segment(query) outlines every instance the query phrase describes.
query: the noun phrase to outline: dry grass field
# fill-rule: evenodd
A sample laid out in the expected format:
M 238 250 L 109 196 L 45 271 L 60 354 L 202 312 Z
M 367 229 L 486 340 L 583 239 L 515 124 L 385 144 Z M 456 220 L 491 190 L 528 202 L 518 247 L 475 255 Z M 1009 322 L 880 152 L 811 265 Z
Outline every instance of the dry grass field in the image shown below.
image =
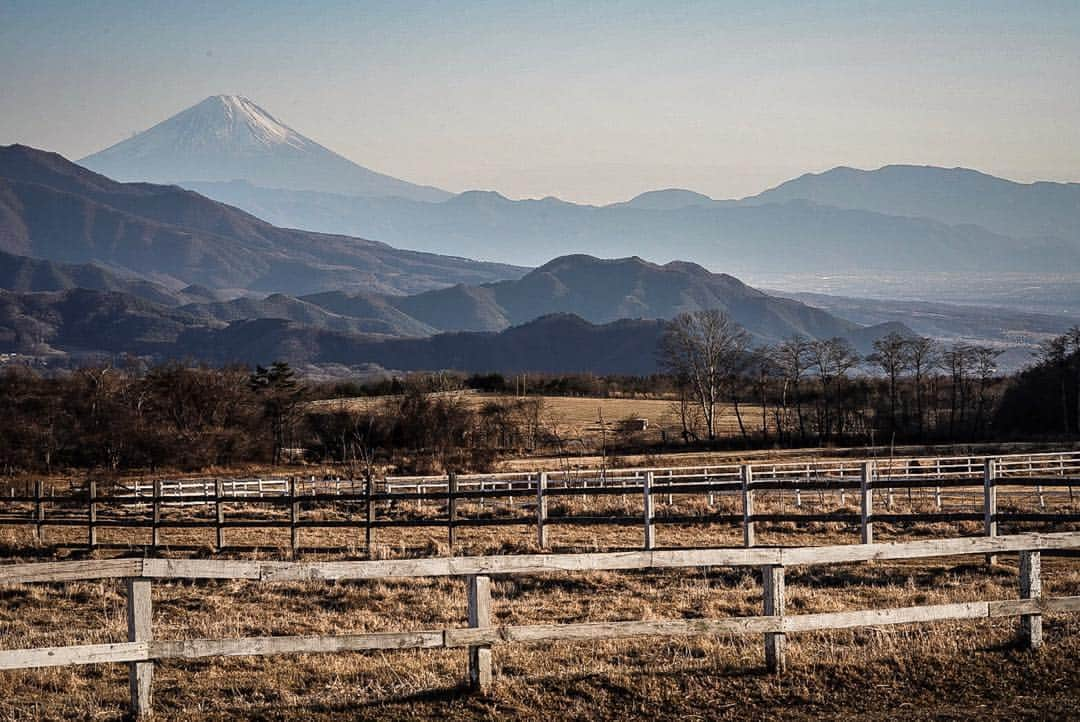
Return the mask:
M 1033 653 L 1014 646 L 1015 619 L 948 622 L 790 635 L 788 673 L 779 677 L 764 672 L 761 635 L 597 642 L 498 645 L 494 648 L 495 682 L 491 693 L 482 697 L 465 690 L 465 650 L 353 653 L 256 658 L 221 658 L 156 664 L 153 705 L 157 719 L 629 719 L 841 718 L 846 719 L 1068 719 L 1080 708 L 1080 615 L 1046 615 L 1044 649 Z M 154 584 L 154 632 L 159 639 L 414 630 L 465 625 L 466 598 L 462 579 L 432 579 L 350 583 L 160 582 Z M 712 569 L 566 573 L 493 579 L 493 617 L 496 624 L 560 623 L 630 619 L 674 619 L 761 614 L 762 594 L 757 570 Z M 1016 557 L 1003 555 L 997 568 L 987 570 L 979 557 L 795 568 L 788 572 L 788 613 L 795 614 L 1018 597 Z M 0 647 L 15 648 L 124 640 L 126 627 L 122 583 L 108 581 L 47 585 L 0 585 Z M 120 719 L 128 702 L 126 666 L 117 664 L 0 673 L 0 719 Z M 554 528 L 553 543 L 559 552 L 630 548 L 640 545 L 640 528 Z M 463 530 L 460 554 L 535 552 L 531 531 L 488 528 Z M 760 530 L 760 543 L 790 545 L 852 542 L 857 537 L 838 525 L 779 524 Z M 446 553 L 444 530 L 380 529 L 380 556 Z M 661 546 L 711 546 L 739 544 L 733 527 L 660 527 Z M 1080 559 L 1044 557 L 1043 594 L 1080 596 Z M 927 524 L 901 530 L 879 524 L 878 537 L 912 539 L 978 533 L 977 525 Z M 25 529 L 0 528 L 5 561 L 51 556 L 54 550 L 34 547 Z M 235 543 L 246 543 L 265 533 L 284 550 L 287 540 L 279 531 L 236 530 Z M 117 542 L 130 530 L 109 530 Z M 330 557 L 308 552 L 307 560 Z M 341 533 L 313 529 L 310 535 Z
M 171 661 L 155 664 L 154 705 L 156 719 L 676 719 L 1066 719 L 1080 716 L 1080 614 L 1046 615 L 1044 648 L 1033 653 L 1015 645 L 1016 619 L 1000 618 L 789 635 L 788 671 L 781 677 L 765 672 L 761 635 L 496 645 L 494 688 L 486 696 L 467 691 L 465 650 L 428 650 Z M 326 583 L 154 582 L 154 637 L 164 639 L 335 634 L 466 626 L 466 597 L 462 578 Z M 499 625 L 744 616 L 762 613 L 761 579 L 758 570 L 717 568 L 550 574 L 493 578 L 493 622 Z M 790 568 L 786 577 L 789 615 L 1018 597 L 1017 557 L 1003 554 L 997 567 L 988 570 L 979 557 Z M 6 649 L 122 641 L 127 637 L 123 583 L 105 581 L 47 585 L 0 585 L 0 646 Z M 55 719 L 121 719 L 129 702 L 126 665 L 0 672 L 0 720 Z M 163 530 L 164 556 L 288 558 L 288 529 L 229 529 L 226 541 L 238 548 L 215 554 L 212 528 Z M 0 526 L 0 556 L 4 562 L 87 557 L 80 527 L 50 528 L 45 545 L 34 542 L 31 526 Z M 550 528 L 552 552 L 584 552 L 641 548 L 641 527 L 556 525 Z M 758 545 L 790 546 L 856 543 L 856 524 L 758 523 Z M 460 528 L 455 554 L 538 553 L 534 526 Z M 373 555 L 379 558 L 448 555 L 446 528 L 378 528 Z M 303 529 L 304 560 L 367 558 L 361 530 Z M 659 547 L 740 546 L 742 533 L 736 524 L 697 525 L 658 525 Z M 589 498 L 553 497 L 550 514 L 640 515 L 640 494 Z M 916 540 L 981 534 L 981 522 L 875 525 L 877 540 Z M 1043 595 L 1080 596 L 1080 559 L 1046 556 L 1043 561 Z M 739 511 L 740 497 L 721 493 L 710 508 L 703 495 L 656 495 L 657 515 Z M 97 557 L 142 553 L 148 531 L 102 527 Z M 803 492 L 803 511 L 857 510 L 854 493 L 842 503 L 837 492 Z M 462 515 L 533 514 L 529 500 L 463 505 Z M 383 513 L 396 519 L 438 518 L 446 513 L 439 502 L 401 503 Z M 895 512 L 935 510 L 930 490 L 896 493 Z M 759 512 L 794 511 L 792 492 L 760 491 L 756 502 Z M 1000 508 L 1035 509 L 1033 489 L 1001 490 Z M 980 490 L 946 490 L 945 509 L 975 510 Z M 304 518 L 346 519 L 348 513 L 328 507 L 304 509 Z M 1075 509 L 1076 501 L 1061 492 L 1047 494 L 1048 510 Z M 208 517 L 208 509 L 167 509 L 166 517 Z M 1012 524 L 1003 534 L 1036 528 Z M 239 506 L 227 509 L 229 518 L 245 513 Z
M 1074 715 L 1080 681 L 1080 623 L 1075 616 L 1046 617 L 1046 645 L 1037 653 L 1012 648 L 1015 621 L 995 620 L 792 635 L 787 673 L 780 678 L 764 673 L 759 636 L 497 646 L 494 652 L 495 686 L 487 697 L 464 691 L 465 651 L 421 651 L 220 659 L 155 665 L 154 704 L 157 719 L 519 718 L 523 719 L 746 718 L 1066 719 Z M 464 624 L 465 595 L 461 580 L 427 580 L 395 583 L 259 585 L 245 582 L 154 585 L 155 633 L 159 638 L 212 637 L 415 629 Z M 715 571 L 596 573 L 497 580 L 493 586 L 495 620 L 501 624 L 759 614 L 760 588 L 752 573 Z M 789 608 L 795 613 L 1015 596 L 1015 570 L 1006 566 L 988 575 L 980 567 L 939 564 L 847 566 L 789 575 Z M 4 589 L 1 623 L 5 648 L 124 639 L 124 601 L 119 583 L 80 583 Z M 121 664 L 1 673 L 0 719 L 118 719 L 127 704 L 126 670 Z M 1044 570 L 1046 593 L 1080 594 L 1080 576 L 1075 567 L 1051 561 Z
M 524 398 L 542 400 L 541 422 L 545 429 L 557 435 L 567 442 L 580 439 L 590 448 L 599 447 L 604 434 L 608 434 L 608 443 L 613 443 L 622 433 L 625 440 L 626 434 L 620 430 L 621 421 L 631 419 L 646 419 L 649 427 L 643 432 L 635 432 L 632 437 L 639 442 L 656 443 L 666 438 L 670 443 L 681 439 L 681 426 L 676 402 L 672 399 L 658 398 L 600 398 L 557 396 L 529 396 Z M 366 409 L 383 402 L 388 397 L 356 398 L 315 402 L 315 408 Z M 470 391 L 446 392 L 476 407 L 488 402 L 508 402 L 520 397 L 508 395 Z M 729 404 L 722 404 L 718 413 L 718 435 L 732 437 L 740 434 L 734 407 Z M 761 406 L 741 403 L 740 409 L 749 433 L 761 428 Z

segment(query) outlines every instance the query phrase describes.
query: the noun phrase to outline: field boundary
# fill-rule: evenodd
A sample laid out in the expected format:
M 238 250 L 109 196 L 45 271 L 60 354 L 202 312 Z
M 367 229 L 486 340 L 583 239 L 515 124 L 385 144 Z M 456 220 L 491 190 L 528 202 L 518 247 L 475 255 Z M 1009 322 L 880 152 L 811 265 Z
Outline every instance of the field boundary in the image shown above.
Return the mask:
M 786 634 L 810 631 L 1018 616 L 1020 644 L 1033 649 L 1042 646 L 1042 614 L 1080 611 L 1080 597 L 1043 597 L 1041 591 L 1041 552 L 1080 548 L 1080 532 L 871 544 L 783 548 L 670 550 L 615 553 L 494 556 L 346 562 L 285 562 L 165 559 L 123 559 L 0 565 L 0 584 L 50 583 L 124 578 L 127 589 L 128 638 L 126 642 L 0 651 L 0 670 L 107 663 L 128 663 L 133 715 L 149 717 L 154 661 L 174 659 L 400 649 L 468 648 L 468 680 L 474 691 L 487 692 L 492 682 L 492 644 L 565 640 L 604 640 L 651 636 L 764 634 L 765 667 L 776 674 L 786 668 Z M 468 627 L 323 636 L 293 636 L 222 639 L 156 640 L 153 635 L 151 585 L 169 580 L 231 579 L 261 582 L 368 580 L 434 576 L 465 577 Z M 491 622 L 491 577 L 604 570 L 661 569 L 716 566 L 760 568 L 762 583 L 762 615 L 742 617 L 498 626 Z M 785 568 L 792 566 L 1008 553 L 1019 553 L 1019 598 L 1014 599 L 794 615 L 785 614 Z
M 443 527 L 452 554 L 460 529 L 494 526 L 534 527 L 538 548 L 550 548 L 550 528 L 561 525 L 613 525 L 642 527 L 642 549 L 656 548 L 656 526 L 665 524 L 732 525 L 740 529 L 744 547 L 755 547 L 759 523 L 840 523 L 856 528 L 863 544 L 874 542 L 874 523 L 982 522 L 982 535 L 996 537 L 1000 524 L 1080 522 L 1074 489 L 1080 489 L 1080 450 L 987 457 L 916 457 L 879 460 L 756 463 L 662 468 L 597 470 L 568 474 L 543 471 L 484 475 L 449 474 L 445 477 L 388 477 L 382 480 L 222 479 L 186 482 L 161 480 L 101 494 L 93 480 L 82 490 L 59 496 L 45 494 L 43 482 L 35 483 L 33 493 L 0 499 L 0 525 L 32 526 L 36 540 L 42 544 L 48 527 L 82 527 L 86 549 L 98 548 L 100 529 L 129 528 L 149 533 L 145 546 L 153 550 L 167 545 L 162 532 L 172 529 L 213 529 L 215 549 L 228 549 L 228 529 L 289 529 L 289 554 L 298 555 L 304 529 L 345 529 L 355 531 L 357 543 L 371 554 L 376 530 L 397 527 Z M 586 499 L 616 496 L 641 500 L 641 515 L 549 514 L 549 502 L 568 497 Z M 858 502 L 857 513 L 844 508 L 816 512 L 804 512 L 803 494 L 811 491 L 835 493 L 842 508 L 849 498 Z M 657 497 L 666 497 L 669 505 L 676 496 L 705 498 L 708 510 L 693 514 L 656 513 Z M 932 501 L 932 510 L 901 513 L 892 510 L 896 491 L 924 490 Z M 755 508 L 755 500 L 771 491 L 791 498 L 792 511 L 766 512 Z M 1023 489 L 1036 508 L 999 508 L 999 489 Z M 166 513 L 173 507 L 202 507 L 204 518 L 169 518 Z M 965 494 L 966 509 L 945 509 L 945 494 Z M 305 511 L 331 508 L 340 518 L 304 517 Z M 1047 497 L 1068 495 L 1065 509 L 1050 510 Z M 734 499 L 737 511 L 715 509 L 718 498 Z M 408 507 L 418 513 L 408 518 L 399 512 Z M 436 515 L 423 515 L 434 507 Z

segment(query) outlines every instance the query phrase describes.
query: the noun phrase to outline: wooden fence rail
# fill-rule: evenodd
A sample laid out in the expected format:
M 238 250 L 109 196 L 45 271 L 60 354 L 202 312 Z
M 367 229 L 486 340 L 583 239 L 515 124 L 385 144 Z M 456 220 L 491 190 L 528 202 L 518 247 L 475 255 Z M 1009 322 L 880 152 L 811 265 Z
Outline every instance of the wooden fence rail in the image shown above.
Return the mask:
M 661 550 L 614 553 L 529 555 L 336 562 L 283 562 L 244 560 L 128 559 L 0 565 L 0 584 L 126 579 L 128 634 L 127 642 L 0 651 L 0 670 L 106 663 L 128 663 L 132 713 L 139 718 L 150 714 L 153 664 L 159 660 L 372 650 L 468 647 L 468 680 L 473 689 L 487 691 L 492 681 L 492 645 L 521 642 L 622 639 L 647 636 L 670 636 L 730 634 L 763 634 L 766 669 L 778 673 L 785 669 L 787 635 L 806 631 L 1014 616 L 1020 619 L 1018 634 L 1023 645 L 1033 649 L 1042 645 L 1042 614 L 1080 611 L 1080 596 L 1047 598 L 1041 596 L 1040 558 L 1043 551 L 1080 548 L 1080 531 L 896 543 L 816 547 Z M 228 639 L 156 640 L 152 628 L 152 583 L 166 580 L 243 579 L 263 582 L 365 580 L 432 576 L 465 577 L 467 594 L 467 627 L 325 636 L 292 636 Z M 661 569 L 717 566 L 761 568 L 762 578 L 762 615 L 707 619 L 639 620 L 561 624 L 495 626 L 491 614 L 491 576 L 602 570 Z M 898 608 L 788 615 L 785 606 L 785 568 L 794 566 L 891 559 L 912 559 L 991 553 L 1020 553 L 1018 598 Z
M 587 479 L 553 481 L 545 471 L 526 482 L 467 480 L 452 473 L 442 489 L 425 486 L 422 491 L 400 491 L 387 481 L 379 492 L 375 482 L 319 487 L 312 481 L 304 494 L 300 479 L 288 479 L 281 493 L 278 482 L 256 494 L 236 494 L 237 485 L 220 479 L 200 485 L 200 493 L 169 494 L 161 480 L 147 488 L 119 489 L 119 493 L 101 494 L 94 481 L 75 494 L 45 496 L 42 483 L 34 484 L 32 496 L 7 496 L 0 505 L 0 525 L 31 525 L 38 540 L 44 541 L 47 527 L 84 527 L 87 547 L 98 547 L 101 528 L 126 528 L 149 531 L 149 547 L 163 546 L 163 529 L 213 529 L 216 548 L 228 548 L 227 529 L 289 529 L 289 548 L 294 557 L 301 548 L 301 531 L 307 529 L 351 529 L 363 534 L 364 548 L 372 551 L 376 529 L 399 527 L 445 527 L 451 554 L 456 547 L 459 529 L 489 526 L 536 526 L 538 546 L 548 548 L 552 525 L 641 525 L 643 549 L 656 547 L 656 526 L 668 524 L 727 524 L 740 526 L 745 547 L 756 545 L 756 524 L 830 522 L 856 526 L 863 544 L 874 541 L 874 522 L 897 523 L 982 521 L 984 536 L 996 536 L 1001 523 L 1080 523 L 1080 509 L 1048 510 L 1045 503 L 1047 487 L 1067 490 L 1071 502 L 1074 488 L 1080 488 L 1080 472 L 1069 472 L 1075 455 L 1071 452 L 1018 461 L 1011 457 L 985 458 L 978 470 L 967 458 L 963 476 L 933 476 L 929 462 L 921 466 L 927 473 L 887 478 L 872 460 L 862 462 L 855 477 L 850 462 L 839 462 L 841 471 L 795 469 L 791 463 L 784 477 L 781 463 L 739 465 L 737 478 L 701 476 L 696 467 L 689 471 L 670 469 L 662 477 L 650 469 L 627 477 L 608 476 L 589 487 Z M 755 509 L 755 498 L 766 492 L 804 492 L 810 491 L 858 494 L 859 512 L 840 510 L 817 512 L 762 512 Z M 642 515 L 596 516 L 549 514 L 549 500 L 565 497 L 598 498 L 617 495 L 642 498 Z M 896 490 L 934 488 L 939 510 L 895 513 L 889 500 Z M 656 513 L 656 495 L 665 496 L 670 505 L 675 495 L 707 497 L 710 511 L 692 514 Z M 1039 512 L 998 508 L 999 488 L 1037 489 Z M 941 510 L 942 488 L 977 490 L 981 499 L 967 511 Z M 390 508 L 417 505 L 427 502 L 443 507 L 445 515 L 386 518 Z M 163 509 L 174 505 L 200 505 L 212 512 L 207 518 L 164 518 Z M 304 518 L 303 509 L 332 505 L 347 518 Z M 717 496 L 726 496 L 738 501 L 740 511 L 712 511 Z M 497 501 L 505 501 L 503 516 L 474 513 Z M 533 505 L 535 513 L 519 513 L 515 506 Z M 270 513 L 252 517 L 250 510 L 269 507 Z M 465 515 L 462 502 L 473 502 L 472 515 Z M 886 498 L 884 511 L 877 497 L 879 490 Z
M 665 476 L 660 484 L 653 471 L 644 472 L 639 483 L 587 487 L 551 486 L 546 473 L 539 474 L 534 488 L 462 488 L 454 474 L 444 491 L 376 492 L 370 483 L 360 492 L 301 494 L 295 479 L 288 484 L 288 493 L 238 499 L 228 494 L 222 479 L 210 486 L 212 493 L 177 497 L 160 492 L 160 485 L 155 484 L 153 494 L 100 494 L 92 481 L 83 493 L 44 497 L 41 483 L 34 486 L 34 495 L 5 498 L 1 525 L 32 525 L 37 539 L 43 542 L 47 526 L 85 527 L 87 547 L 99 546 L 99 529 L 128 528 L 150 531 L 150 547 L 162 546 L 164 529 L 212 529 L 218 550 L 228 547 L 226 530 L 248 528 L 287 528 L 290 532 L 290 549 L 294 555 L 300 550 L 302 529 L 363 529 L 364 547 L 371 551 L 376 529 L 398 527 L 446 527 L 451 552 L 455 549 L 458 529 L 487 526 L 536 526 L 538 545 L 548 547 L 552 525 L 642 525 L 644 549 L 656 546 L 655 527 L 664 524 L 733 524 L 741 526 L 744 546 L 751 547 L 756 543 L 756 523 L 836 522 L 858 526 L 861 543 L 872 543 L 875 521 L 891 523 L 982 521 L 984 536 L 996 537 L 1000 523 L 1059 523 L 1080 521 L 1080 512 L 998 510 L 998 489 L 1004 487 L 1037 488 L 1042 501 L 1047 486 L 1071 490 L 1080 486 L 1080 477 L 999 477 L 996 459 L 986 459 L 979 480 L 930 477 L 898 479 L 880 477 L 871 461 L 863 463 L 859 478 L 758 478 L 754 466 L 743 465 L 739 481 L 688 480 Z M 893 513 L 875 506 L 875 490 L 932 488 L 981 488 L 981 508 L 963 511 Z M 755 496 L 764 491 L 850 490 L 859 495 L 859 514 L 842 511 L 761 513 L 755 509 Z M 563 497 L 598 497 L 641 494 L 643 511 L 640 517 L 549 515 L 548 500 Z M 689 515 L 655 514 L 655 495 L 679 495 L 706 495 L 711 502 L 725 493 L 741 500 L 741 512 L 708 512 Z M 462 516 L 460 501 L 487 502 L 518 499 L 535 505 L 534 516 L 512 512 L 507 516 Z M 378 518 L 381 505 L 433 501 L 444 505 L 446 516 L 411 518 Z M 163 506 L 203 503 L 213 511 L 210 518 L 167 519 L 162 516 Z M 349 519 L 303 519 L 303 509 L 325 504 L 342 507 Z M 226 512 L 240 504 L 245 508 L 283 507 L 287 516 L 228 516 Z M 131 505 L 148 505 L 151 515 L 139 514 Z M 24 513 L 17 516 L 12 506 L 29 503 Z M 123 511 L 102 516 L 102 509 Z M 85 514 L 73 513 L 81 504 Z

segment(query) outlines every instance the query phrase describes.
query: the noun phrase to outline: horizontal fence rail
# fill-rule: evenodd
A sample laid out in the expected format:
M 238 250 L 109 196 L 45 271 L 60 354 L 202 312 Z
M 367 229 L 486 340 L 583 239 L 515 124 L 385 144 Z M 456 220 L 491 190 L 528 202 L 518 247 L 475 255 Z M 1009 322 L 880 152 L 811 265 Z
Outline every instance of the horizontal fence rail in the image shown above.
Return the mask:
M 127 586 L 128 638 L 126 642 L 0 651 L 0 670 L 108 663 L 128 663 L 132 712 L 137 717 L 149 716 L 154 661 L 224 656 L 244 656 L 402 649 L 468 648 L 468 677 L 471 687 L 484 692 L 492 683 L 492 645 L 563 640 L 609 640 L 651 636 L 670 637 L 692 635 L 763 634 L 766 669 L 777 674 L 786 668 L 786 635 L 808 631 L 1018 616 L 1020 643 L 1032 649 L 1042 645 L 1042 614 L 1080 611 L 1080 597 L 1043 597 L 1041 593 L 1041 552 L 1080 548 L 1080 532 L 875 544 L 755 549 L 699 549 L 583 554 L 554 554 L 341 562 L 291 562 L 167 559 L 129 559 L 0 565 L 0 584 L 125 579 Z M 464 577 L 467 591 L 467 627 L 322 636 L 290 636 L 226 639 L 157 640 L 153 637 L 151 585 L 169 580 L 232 579 L 265 582 L 372 580 L 433 576 Z M 500 626 L 491 623 L 490 576 L 607 570 L 663 569 L 716 566 L 761 568 L 762 615 L 729 618 L 619 621 Z M 785 607 L 785 568 L 795 566 L 879 560 L 917 559 L 991 553 L 1019 553 L 1019 598 L 853 611 L 787 615 Z
M 41 481 L 29 492 L 0 499 L 0 525 L 32 526 L 37 540 L 44 541 L 48 527 L 82 527 L 87 548 L 99 546 L 101 529 L 129 528 L 148 533 L 147 547 L 165 546 L 164 531 L 183 529 L 213 530 L 215 548 L 228 548 L 228 529 L 289 529 L 289 551 L 295 555 L 300 549 L 303 529 L 352 529 L 370 553 L 378 528 L 443 527 L 452 553 L 461 529 L 493 526 L 534 527 L 539 548 L 549 547 L 551 527 L 604 525 L 641 526 L 643 549 L 656 547 L 656 526 L 675 524 L 728 524 L 740 529 L 745 547 L 756 546 L 758 524 L 832 522 L 857 528 L 862 543 L 874 541 L 874 523 L 981 522 L 984 536 L 996 536 L 1000 524 L 1080 522 L 1080 509 L 1074 489 L 1080 488 L 1080 455 L 1079 451 L 987 457 L 935 457 L 738 464 L 638 469 L 609 469 L 387 478 L 380 480 L 285 478 L 166 480 L 117 486 L 105 494 L 94 481 L 65 495 L 46 494 Z M 624 514 L 584 515 L 550 507 L 553 502 L 580 500 L 600 501 L 616 497 L 623 501 Z M 705 500 L 705 508 L 680 509 L 675 498 Z M 912 502 L 916 490 L 932 509 L 915 509 Z M 898 511 L 894 496 L 906 492 L 908 511 Z M 764 504 L 779 499 L 779 511 Z M 329 509 L 331 514 L 304 514 Z M 631 501 L 641 512 L 630 512 Z

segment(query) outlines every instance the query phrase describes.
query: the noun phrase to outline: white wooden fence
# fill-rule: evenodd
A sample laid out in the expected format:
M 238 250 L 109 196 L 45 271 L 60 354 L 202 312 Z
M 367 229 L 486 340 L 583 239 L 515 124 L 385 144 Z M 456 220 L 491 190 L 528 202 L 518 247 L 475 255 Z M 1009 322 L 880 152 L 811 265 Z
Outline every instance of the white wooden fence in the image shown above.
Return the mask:
M 981 522 L 985 536 L 997 536 L 1000 524 L 1060 524 L 1080 522 L 1080 511 L 1074 502 L 1074 489 L 1080 488 L 1080 451 L 989 457 L 947 457 L 736 464 L 642 469 L 603 469 L 589 471 L 407 477 L 389 477 L 381 481 L 304 478 L 185 480 L 159 480 L 100 495 L 95 483 L 66 496 L 46 496 L 40 481 L 28 495 L 0 500 L 0 525 L 31 525 L 40 541 L 47 526 L 85 527 L 87 547 L 99 547 L 98 530 L 111 527 L 148 530 L 152 549 L 161 546 L 163 529 L 213 528 L 218 549 L 226 548 L 226 530 L 233 528 L 289 528 L 291 553 L 299 552 L 301 529 L 352 529 L 363 534 L 363 546 L 371 551 L 375 529 L 393 527 L 445 527 L 453 551 L 458 529 L 485 526 L 536 526 L 538 546 L 547 549 L 552 525 L 643 525 L 643 548 L 654 548 L 656 524 L 739 524 L 745 546 L 755 546 L 757 524 L 824 522 L 855 526 L 863 543 L 873 542 L 875 522 L 902 524 L 916 522 Z M 617 494 L 626 502 L 623 515 L 548 514 L 550 499 L 606 497 Z M 932 492 L 937 512 L 912 506 L 903 514 L 893 508 L 895 490 Z M 203 505 L 213 518 L 163 517 L 164 507 Z M 680 511 L 672 501 L 695 497 L 708 499 L 705 508 Z M 435 506 L 436 514 L 403 515 L 404 505 Z M 643 515 L 636 519 L 629 510 L 629 497 L 641 494 Z M 803 511 L 803 493 L 818 492 L 817 510 Z M 338 517 L 303 518 L 304 508 L 330 510 Z M 839 495 L 840 507 L 826 508 L 825 493 Z M 780 511 L 762 506 L 771 496 L 780 498 Z M 846 506 L 849 494 L 859 506 L 856 514 Z M 657 497 L 667 500 L 667 508 L 657 515 Z M 794 497 L 794 512 L 784 509 L 784 500 Z M 719 496 L 735 503 L 721 506 L 713 506 Z M 999 508 L 999 490 L 1010 501 Z
M 150 714 L 154 661 L 220 656 L 246 656 L 371 650 L 468 647 L 468 678 L 473 688 L 484 692 L 492 683 L 492 645 L 508 643 L 728 634 L 763 634 L 766 669 L 779 673 L 785 669 L 787 635 L 804 631 L 1018 616 L 1020 642 L 1031 649 L 1042 645 L 1042 614 L 1080 611 L 1080 596 L 1046 598 L 1041 595 L 1041 553 L 1080 548 L 1080 532 L 895 543 L 792 548 L 694 549 L 584 554 L 558 554 L 303 563 L 289 562 L 172 559 L 125 559 L 0 565 L 0 584 L 56 583 L 113 578 L 127 580 L 128 641 L 100 644 L 0 651 L 0 670 L 107 663 L 128 663 L 132 713 L 139 718 Z M 467 627 L 325 636 L 287 636 L 255 638 L 158 640 L 154 637 L 152 623 L 152 583 L 170 580 L 237 579 L 265 582 L 364 580 L 436 576 L 465 577 L 468 597 Z M 490 576 L 601 570 L 662 569 L 716 566 L 761 568 L 763 592 L 762 616 L 702 619 L 638 620 L 496 627 L 491 621 Z M 792 566 L 1019 552 L 1019 596 L 1014 599 L 824 613 L 788 615 L 785 606 L 785 568 Z

